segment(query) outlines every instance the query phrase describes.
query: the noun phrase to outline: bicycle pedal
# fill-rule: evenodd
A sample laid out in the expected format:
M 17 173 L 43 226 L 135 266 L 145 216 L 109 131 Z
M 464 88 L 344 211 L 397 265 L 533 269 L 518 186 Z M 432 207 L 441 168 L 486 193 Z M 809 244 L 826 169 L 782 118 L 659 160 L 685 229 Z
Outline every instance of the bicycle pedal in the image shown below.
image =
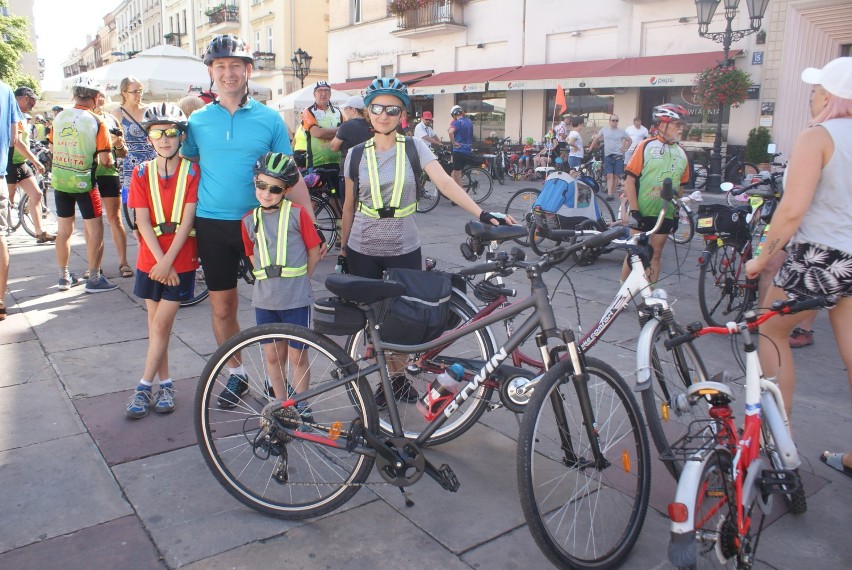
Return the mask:
M 763 492 L 769 494 L 790 494 L 798 491 L 802 488 L 801 479 L 796 473 L 790 470 L 776 470 L 766 469 L 761 472 L 760 486 Z
M 437 469 L 428 461 L 426 461 L 425 470 L 440 486 L 446 490 L 453 492 L 457 492 L 460 486 L 460 483 L 456 475 L 449 465 L 443 464 Z

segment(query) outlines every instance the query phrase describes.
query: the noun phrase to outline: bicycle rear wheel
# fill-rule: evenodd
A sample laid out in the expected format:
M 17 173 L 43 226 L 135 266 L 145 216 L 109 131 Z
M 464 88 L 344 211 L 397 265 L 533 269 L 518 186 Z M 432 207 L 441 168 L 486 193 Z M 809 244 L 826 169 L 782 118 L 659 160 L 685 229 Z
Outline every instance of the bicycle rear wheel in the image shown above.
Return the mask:
M 421 175 L 422 188 L 418 195 L 416 210 L 419 213 L 425 213 L 429 212 L 435 208 L 439 202 L 441 198 L 440 192 L 425 172 Z
M 196 305 L 205 300 L 209 295 L 205 274 L 203 266 L 199 263 L 199 267 L 196 269 L 195 274 L 194 288 L 189 299 L 180 303 L 180 307 L 188 307 Z
M 487 328 L 467 335 L 438 351 L 424 354 L 395 355 L 406 360 L 405 377 L 420 397 L 424 396 L 436 377 L 453 363 L 460 363 L 465 369 L 465 380 L 470 380 L 495 352 L 493 338 Z M 455 439 L 473 426 L 487 409 L 493 390 L 483 383 L 435 433 L 428 441 L 428 445 L 438 445 Z M 428 423 L 414 403 L 407 403 L 398 399 L 397 406 L 405 438 L 417 438 Z M 476 305 L 454 290 L 451 297 L 451 317 L 447 330 L 454 329 L 469 321 L 477 312 Z M 350 357 L 357 362 L 364 360 L 372 361 L 372 346 L 368 343 L 364 329 L 347 339 L 346 350 Z M 393 434 L 388 412 L 386 408 L 379 411 L 379 430 L 388 435 Z M 380 383 L 380 373 L 376 372 L 369 376 L 362 376 L 374 390 Z
M 529 229 L 534 222 L 532 214 L 532 208 L 540 193 L 540 189 L 530 188 L 524 188 L 514 193 L 507 203 L 504 213 L 511 216 L 520 224 L 524 225 Z M 515 242 L 523 246 L 530 246 L 529 234 L 525 237 L 521 238 L 514 238 Z
M 723 240 L 722 245 L 710 241 L 699 274 L 699 303 L 703 317 L 710 326 L 722 326 L 729 321 L 739 322 L 746 310 L 751 307 L 755 299 L 757 287 L 756 280 L 747 280 L 744 268 L 747 258 L 740 250 L 742 246 L 729 240 Z
M 783 470 L 785 467 L 776 446 L 774 438 L 767 422 L 762 422 L 763 444 L 762 449 L 768 458 L 774 470 Z M 807 500 L 804 488 L 800 485 L 798 489 L 792 492 L 782 494 L 790 512 L 795 515 L 799 515 L 807 512 Z M 798 477 L 799 473 L 799 469 L 794 469 L 793 471 Z M 781 486 L 785 491 L 790 489 L 786 486 Z
M 462 185 L 465 190 L 474 201 L 475 203 L 480 204 L 484 201 L 491 195 L 493 183 L 491 178 L 487 171 L 480 167 L 473 167 L 465 170 L 462 174 Z
M 24 194 L 18 206 L 19 223 L 30 236 L 37 237 L 31 210 L 29 196 Z M 41 219 L 40 219 L 42 231 L 56 235 L 58 228 L 58 219 L 55 213 L 47 203 L 48 197 L 43 195 L 40 207 L 41 213 Z
M 341 348 L 329 339 L 306 328 L 287 324 L 271 324 L 247 329 L 230 338 L 211 356 L 201 375 L 195 398 L 195 428 L 202 456 L 216 479 L 237 500 L 258 511 L 284 519 L 300 519 L 318 516 L 333 511 L 349 500 L 366 481 L 374 462 L 374 458 L 347 450 L 347 444 L 365 446 L 364 437 L 348 432 L 355 422 L 362 422 L 364 430 L 376 430 L 376 409 L 369 388 L 363 378 L 328 389 L 338 378 L 358 370 Z M 278 373 L 295 385 L 299 378 L 282 353 L 290 342 L 304 343 L 309 367 L 310 389 L 327 388 L 310 399 L 307 411 L 298 412 L 295 408 L 279 408 L 274 414 L 261 412 L 270 401 L 264 390 L 271 373 Z M 248 390 L 233 408 L 221 409 L 216 401 L 229 382 L 229 362 L 232 358 L 241 361 L 246 373 Z M 314 441 L 293 436 L 295 430 L 310 431 Z
M 698 163 L 693 163 L 693 182 L 695 190 L 700 190 L 706 187 L 707 180 L 708 170 L 706 165 Z
M 596 193 L 595 196 L 595 201 L 601 217 L 601 220 L 607 228 L 611 226 L 613 222 L 617 219 L 614 211 L 607 201 L 602 197 Z
M 335 247 L 338 237 L 338 219 L 332 208 L 327 201 L 312 195 L 311 200 L 313 205 L 317 228 L 324 238 L 329 248 Z
M 651 386 L 642 392 L 642 403 L 648 428 L 657 450 L 661 455 L 669 453 L 671 444 L 687 434 L 690 423 L 696 420 L 709 419 L 709 406 L 707 400 L 701 399 L 696 403 L 690 403 L 686 397 L 686 391 L 692 384 L 707 380 L 706 369 L 700 355 L 689 342 L 668 350 L 664 345 L 665 340 L 676 337 L 684 332 L 683 328 L 676 323 L 668 326 L 655 318 L 647 322 L 652 340 L 650 357 L 646 360 L 651 366 Z M 667 460 L 662 463 L 677 481 L 683 466 L 683 461 Z
M 678 224 L 676 230 L 668 235 L 668 239 L 678 244 L 685 244 L 691 241 L 695 233 L 694 220 L 687 210 L 683 207 L 681 203 L 677 201 L 676 205 L 678 218 L 677 221 Z
M 650 487 L 650 457 L 647 437 L 636 401 L 625 382 L 611 366 L 595 358 L 586 358 L 589 397 L 594 418 L 584 418 L 575 383 L 569 361 L 562 361 L 548 371 L 537 384 L 523 417 L 518 440 L 517 474 L 521 503 L 527 523 L 536 542 L 546 556 L 557 566 L 575 568 L 611 568 L 619 565 L 628 554 L 640 533 L 648 506 Z M 604 461 L 601 467 L 596 468 L 587 426 L 597 426 L 597 435 Z

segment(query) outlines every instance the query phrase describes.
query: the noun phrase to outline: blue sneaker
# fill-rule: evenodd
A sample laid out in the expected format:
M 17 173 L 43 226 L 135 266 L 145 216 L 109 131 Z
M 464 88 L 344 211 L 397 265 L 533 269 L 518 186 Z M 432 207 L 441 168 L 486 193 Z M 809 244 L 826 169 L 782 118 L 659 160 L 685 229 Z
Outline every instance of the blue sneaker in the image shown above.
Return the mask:
M 155 400 L 154 411 L 158 413 L 168 413 L 173 412 L 175 408 L 174 397 L 174 391 L 173 386 L 170 382 L 168 385 L 161 385 L 155 396 Z
M 58 291 L 67 291 L 72 287 L 76 286 L 80 284 L 80 279 L 76 274 L 72 273 L 67 273 L 62 277 L 58 281 Z
M 240 397 L 247 393 L 249 389 L 247 377 L 243 375 L 231 374 L 229 378 L 226 386 L 219 396 L 217 402 L 219 407 L 225 409 L 229 409 L 234 407 L 239 403 Z
M 94 281 L 88 280 L 85 286 L 85 293 L 97 293 L 111 291 L 117 289 L 118 285 L 110 282 L 106 277 L 99 273 L 97 280 Z
M 137 389 L 131 398 L 126 410 L 126 416 L 130 418 L 137 419 L 144 417 L 148 414 L 149 408 L 152 402 L 152 394 L 150 390 L 141 389 Z

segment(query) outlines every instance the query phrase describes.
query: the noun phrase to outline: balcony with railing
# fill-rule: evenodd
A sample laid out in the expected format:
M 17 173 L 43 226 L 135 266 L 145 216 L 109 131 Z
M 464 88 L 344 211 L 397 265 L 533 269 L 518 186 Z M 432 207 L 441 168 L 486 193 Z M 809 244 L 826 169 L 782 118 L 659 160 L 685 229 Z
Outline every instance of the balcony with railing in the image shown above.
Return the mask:
M 398 20 L 397 30 L 391 34 L 401 37 L 426 37 L 460 31 L 465 29 L 463 13 L 463 7 L 469 0 L 392 0 L 388 6 L 389 11 L 397 16 Z
M 235 32 L 239 32 L 239 8 L 235 5 L 228 5 L 222 4 L 205 11 L 210 27 L 208 31 L 212 34 L 219 34 Z
M 164 35 L 164 40 L 167 45 L 171 45 L 177 47 L 181 47 L 181 38 L 184 33 L 178 32 L 171 32 Z
M 275 58 L 276 54 L 271 52 L 258 52 L 253 52 L 254 60 L 254 68 L 258 70 L 270 70 L 275 68 Z

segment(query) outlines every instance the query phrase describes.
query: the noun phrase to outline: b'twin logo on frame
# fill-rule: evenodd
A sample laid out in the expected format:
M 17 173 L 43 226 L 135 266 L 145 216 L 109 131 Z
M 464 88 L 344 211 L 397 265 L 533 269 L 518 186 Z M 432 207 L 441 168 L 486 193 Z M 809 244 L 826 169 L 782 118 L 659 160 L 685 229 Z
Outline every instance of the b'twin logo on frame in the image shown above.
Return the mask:
M 501 348 L 485 365 L 481 371 L 459 392 L 453 401 L 449 403 L 442 413 L 448 418 L 459 408 L 461 404 L 469 398 L 478 388 L 485 377 L 492 372 L 508 357 L 505 348 Z

